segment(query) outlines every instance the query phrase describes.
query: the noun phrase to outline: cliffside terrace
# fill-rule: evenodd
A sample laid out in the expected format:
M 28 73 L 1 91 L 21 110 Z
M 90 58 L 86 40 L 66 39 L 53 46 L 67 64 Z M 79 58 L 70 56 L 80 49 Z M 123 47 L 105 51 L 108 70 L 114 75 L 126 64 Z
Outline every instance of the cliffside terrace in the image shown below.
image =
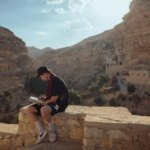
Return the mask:
M 49 143 L 49 139 L 48 134 L 44 139 L 41 144 L 33 145 L 37 138 L 38 132 L 33 122 L 27 117 L 26 110 L 27 106 L 20 109 L 19 118 L 19 124 L 17 125 L 0 123 L 0 150 L 36 150 L 43 150 L 47 149 L 56 150 L 62 149 L 63 150 L 76 150 L 74 149 L 83 150 L 144 150 L 149 150 L 150 146 L 150 117 L 142 116 L 133 116 L 126 108 L 120 107 L 97 107 L 79 106 L 69 105 L 65 112 L 56 114 L 53 118 L 53 122 L 56 126 L 57 130 L 57 142 L 52 144 Z M 40 117 L 40 120 L 45 128 L 48 129 L 46 122 Z

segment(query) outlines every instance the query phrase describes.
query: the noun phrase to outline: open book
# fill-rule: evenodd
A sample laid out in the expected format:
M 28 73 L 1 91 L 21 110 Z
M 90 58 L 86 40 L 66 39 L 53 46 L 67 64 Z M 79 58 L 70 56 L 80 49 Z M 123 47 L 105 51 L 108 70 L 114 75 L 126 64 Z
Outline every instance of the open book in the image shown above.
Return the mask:
M 41 103 L 40 104 L 44 101 L 41 100 L 38 100 L 38 98 L 31 96 L 30 95 L 29 101 L 37 103 Z

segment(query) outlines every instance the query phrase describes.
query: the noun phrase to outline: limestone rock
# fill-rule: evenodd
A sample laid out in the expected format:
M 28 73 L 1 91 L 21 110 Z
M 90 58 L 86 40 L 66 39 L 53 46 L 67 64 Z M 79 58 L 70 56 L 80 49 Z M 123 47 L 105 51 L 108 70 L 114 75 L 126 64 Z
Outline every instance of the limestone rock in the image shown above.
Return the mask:
M 0 26 L 0 88 L 3 92 L 5 90 L 10 90 L 13 92 L 14 96 L 12 100 L 11 101 L 12 103 L 10 104 L 14 104 L 18 103 L 13 101 L 17 101 L 22 96 L 26 96 L 23 93 L 24 89 L 24 83 L 26 75 L 29 73 L 33 74 L 35 71 L 33 68 L 33 63 L 32 61 L 27 54 L 27 49 L 24 42 L 19 38 L 14 35 L 14 33 L 9 30 L 5 28 Z M 19 95 L 22 93 L 23 95 Z
M 3 150 L 11 150 L 10 140 L 8 139 L 2 139 L 4 140 L 0 140 L 0 149 Z
M 116 139 L 120 140 L 118 139 L 122 140 L 121 139 L 125 140 L 129 140 L 129 137 L 122 132 L 123 131 L 117 130 L 110 130 L 106 133 L 109 134 L 109 139 L 114 140 L 118 140 Z
M 83 137 L 83 130 L 80 128 L 79 128 L 72 130 L 69 134 L 70 138 L 75 139 L 82 139 Z

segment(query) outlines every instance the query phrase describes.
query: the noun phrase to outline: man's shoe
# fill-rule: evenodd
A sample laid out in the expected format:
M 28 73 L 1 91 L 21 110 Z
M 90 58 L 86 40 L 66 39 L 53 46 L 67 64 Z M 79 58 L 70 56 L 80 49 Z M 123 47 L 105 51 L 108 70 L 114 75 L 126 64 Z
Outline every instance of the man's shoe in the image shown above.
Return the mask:
M 47 134 L 47 130 L 45 130 L 40 134 L 39 135 L 37 141 L 34 143 L 36 144 L 40 143 L 46 135 Z
M 50 142 L 54 143 L 56 140 L 56 130 L 55 129 L 51 131 L 49 131 L 50 141 Z

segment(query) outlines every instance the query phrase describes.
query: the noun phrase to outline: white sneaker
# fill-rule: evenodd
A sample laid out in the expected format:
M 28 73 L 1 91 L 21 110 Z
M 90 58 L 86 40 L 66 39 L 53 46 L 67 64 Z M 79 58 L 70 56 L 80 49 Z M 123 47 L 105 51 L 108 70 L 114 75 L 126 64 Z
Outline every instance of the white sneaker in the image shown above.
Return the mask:
M 40 143 L 46 135 L 47 134 L 47 130 L 45 130 L 40 134 L 39 135 L 37 141 L 34 143 L 36 144 Z
M 55 129 L 51 131 L 49 131 L 50 141 L 51 142 L 53 142 L 53 144 L 56 140 L 56 130 Z

